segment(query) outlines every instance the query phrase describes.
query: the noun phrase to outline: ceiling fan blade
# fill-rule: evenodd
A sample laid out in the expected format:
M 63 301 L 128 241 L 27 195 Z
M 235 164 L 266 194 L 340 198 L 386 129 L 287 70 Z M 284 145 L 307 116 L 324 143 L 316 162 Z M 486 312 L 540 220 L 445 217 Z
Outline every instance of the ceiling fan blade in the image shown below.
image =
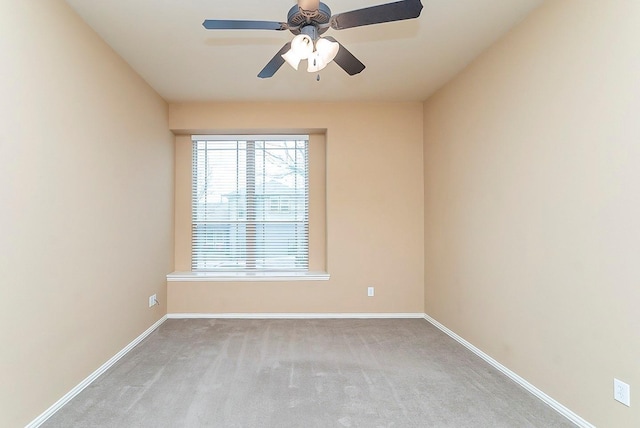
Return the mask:
M 280 31 L 288 29 L 288 24 L 280 22 L 262 21 L 238 20 L 205 20 L 202 24 L 204 28 L 211 30 L 225 30 L 229 29 L 248 30 L 276 30 Z
M 324 38 L 339 44 L 339 50 L 336 56 L 333 61 L 339 66 L 347 73 L 352 76 L 361 72 L 365 69 L 365 65 L 361 62 L 349 51 L 334 38 L 330 36 L 325 36 Z
M 280 50 L 267 64 L 258 75 L 259 78 L 269 78 L 273 76 L 285 62 L 285 59 L 281 56 L 291 49 L 291 42 L 287 42 Z
M 391 3 L 360 9 L 338 14 L 332 16 L 330 22 L 331 28 L 338 30 L 374 24 L 403 20 L 417 18 L 420 14 L 423 7 L 420 0 L 404 0 Z

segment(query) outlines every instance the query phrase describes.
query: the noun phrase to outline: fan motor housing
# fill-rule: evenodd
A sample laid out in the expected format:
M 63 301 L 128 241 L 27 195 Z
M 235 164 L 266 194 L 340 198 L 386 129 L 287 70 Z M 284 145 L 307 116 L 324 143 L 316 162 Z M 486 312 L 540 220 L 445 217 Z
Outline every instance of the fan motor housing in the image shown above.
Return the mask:
M 289 25 L 291 33 L 298 35 L 302 33 L 302 28 L 310 25 L 316 28 L 318 35 L 328 31 L 331 14 L 331 9 L 325 4 L 320 1 L 317 11 L 307 11 L 302 9 L 297 5 L 293 6 L 288 13 L 287 22 Z

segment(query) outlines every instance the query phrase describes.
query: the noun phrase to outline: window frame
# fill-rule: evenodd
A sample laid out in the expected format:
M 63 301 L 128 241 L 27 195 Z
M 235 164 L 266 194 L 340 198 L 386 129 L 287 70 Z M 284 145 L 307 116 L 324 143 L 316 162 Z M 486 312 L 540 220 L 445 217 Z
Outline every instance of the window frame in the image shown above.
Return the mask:
M 267 278 L 274 273 L 308 273 L 310 262 L 310 223 L 309 219 L 310 135 L 192 135 L 192 179 L 191 202 L 192 206 L 191 227 L 192 232 L 191 249 L 191 270 L 194 274 L 227 275 L 262 275 Z M 199 238 L 196 245 L 196 229 L 204 224 L 223 225 L 231 225 L 231 222 L 218 221 L 214 222 L 198 220 L 196 211 L 198 170 L 197 161 L 199 150 L 206 151 L 210 148 L 199 149 L 197 143 L 236 142 L 236 153 L 246 149 L 244 172 L 246 176 L 244 195 L 246 205 L 244 211 L 239 208 L 236 213 L 247 211 L 245 219 L 235 224 L 245 224 L 245 236 L 244 240 L 245 250 L 244 258 L 238 258 L 245 263 L 240 267 L 233 267 L 233 258 L 229 256 L 230 267 L 211 268 L 207 267 L 202 268 L 195 258 L 197 249 L 207 251 L 202 244 L 208 238 Z M 255 156 L 260 149 L 265 155 L 268 150 L 267 146 L 270 141 L 280 141 L 295 142 L 293 150 L 303 150 L 304 158 L 304 208 L 303 219 L 277 222 L 267 220 L 265 211 L 261 220 L 256 217 L 259 207 L 259 198 L 271 197 L 268 193 L 260 194 L 255 189 L 257 176 Z M 294 226 L 296 238 L 295 248 L 299 248 L 301 244 L 303 253 L 297 252 L 292 255 L 295 267 L 277 268 L 266 267 L 268 258 L 261 259 L 263 265 L 258 267 L 256 251 L 269 245 L 269 241 L 258 240 L 258 230 L 266 231 L 269 224 L 276 227 L 288 224 Z M 282 207 L 282 195 L 277 195 L 278 213 Z M 303 237 L 299 238 L 297 226 L 302 225 Z M 242 168 L 238 162 L 235 166 L 236 176 Z M 264 181 L 268 176 L 263 172 L 263 192 L 266 185 Z M 240 149 L 240 141 L 245 144 L 244 149 Z M 287 211 L 292 208 L 288 200 Z M 293 207 L 295 212 L 299 215 L 300 211 Z M 266 203 L 262 208 L 263 211 L 267 209 Z M 286 200 L 292 195 L 285 195 Z M 299 143 L 303 143 L 303 147 L 299 147 Z M 238 251 L 235 246 L 233 252 Z

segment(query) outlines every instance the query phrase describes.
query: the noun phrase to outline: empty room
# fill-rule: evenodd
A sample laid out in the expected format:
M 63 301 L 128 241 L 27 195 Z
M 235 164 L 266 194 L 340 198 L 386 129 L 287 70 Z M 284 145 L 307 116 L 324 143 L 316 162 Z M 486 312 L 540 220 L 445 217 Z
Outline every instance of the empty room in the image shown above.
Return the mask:
M 0 313 L 0 427 L 640 427 L 640 408 L 635 391 L 640 385 L 640 4 L 631 0 L 401 0 L 299 1 L 0 0 Z

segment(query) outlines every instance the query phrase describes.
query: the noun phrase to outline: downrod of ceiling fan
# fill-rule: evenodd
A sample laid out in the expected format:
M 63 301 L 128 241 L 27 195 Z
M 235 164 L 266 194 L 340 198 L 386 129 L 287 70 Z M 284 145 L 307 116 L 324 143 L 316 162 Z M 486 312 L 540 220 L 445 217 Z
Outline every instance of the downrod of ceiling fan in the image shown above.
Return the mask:
M 319 37 L 319 33 L 318 29 L 315 25 L 311 24 L 304 26 L 300 29 L 300 34 L 303 34 L 309 36 L 313 42 L 317 41 Z

